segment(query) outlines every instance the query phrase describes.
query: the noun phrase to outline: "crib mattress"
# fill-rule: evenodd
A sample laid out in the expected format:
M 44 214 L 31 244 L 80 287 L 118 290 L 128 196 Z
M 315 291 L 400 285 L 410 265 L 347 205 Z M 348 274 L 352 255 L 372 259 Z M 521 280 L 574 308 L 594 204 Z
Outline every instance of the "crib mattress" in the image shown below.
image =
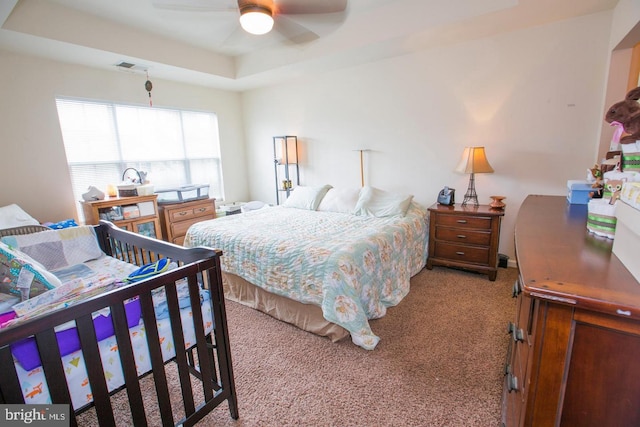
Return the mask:
M 81 349 L 62 357 L 62 360 L 74 410 L 77 410 L 93 401 L 86 368 L 86 363 Z M 23 368 L 16 362 L 16 369 L 26 404 L 52 404 L 44 373 L 40 366 L 28 371 Z M 114 335 L 98 342 L 104 373 L 109 391 L 113 391 L 124 384 L 124 376 L 118 355 L 118 346 Z M 137 373 L 141 375 L 151 370 L 151 362 L 145 336 L 146 332 L 144 324 L 141 322 L 134 327 L 129 329 L 129 334 L 135 356 Z M 162 349 L 163 360 L 167 361 L 175 356 L 175 348 L 171 331 L 171 322 L 169 318 L 164 318 L 156 321 Z M 191 347 L 195 342 L 192 312 L 191 306 L 180 309 L 180 313 L 184 331 L 185 348 Z M 211 306 L 207 298 L 206 303 L 202 304 L 203 321 L 207 335 L 213 330 L 213 320 Z

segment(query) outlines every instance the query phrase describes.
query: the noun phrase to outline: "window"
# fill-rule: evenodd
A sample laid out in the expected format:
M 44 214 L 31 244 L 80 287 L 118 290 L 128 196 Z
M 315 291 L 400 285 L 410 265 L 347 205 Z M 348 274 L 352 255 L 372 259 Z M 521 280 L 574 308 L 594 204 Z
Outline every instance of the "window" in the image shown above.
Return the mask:
M 148 173 L 148 178 L 156 189 L 192 184 L 209 184 L 209 195 L 222 200 L 223 192 L 217 117 L 214 113 L 134 106 L 102 102 L 57 98 L 56 103 L 75 199 L 82 200 L 82 196 L 92 184 L 104 192 L 109 184 L 121 183 L 123 172 L 129 167 Z M 78 205 L 78 216 L 83 219 L 82 211 Z

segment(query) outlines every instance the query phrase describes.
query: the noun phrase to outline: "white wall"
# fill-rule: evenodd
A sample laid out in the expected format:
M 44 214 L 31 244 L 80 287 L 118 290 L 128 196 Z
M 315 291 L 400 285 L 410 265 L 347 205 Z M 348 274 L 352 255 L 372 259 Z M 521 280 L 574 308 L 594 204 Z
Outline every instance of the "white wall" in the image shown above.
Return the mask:
M 620 0 L 613 12 L 612 27 L 609 43 L 611 54 L 609 59 L 607 84 L 605 90 L 605 101 L 602 116 L 615 103 L 624 99 L 628 90 L 628 82 L 633 46 L 640 42 L 640 2 L 636 0 Z M 602 122 L 598 159 L 602 159 L 609 149 L 614 130 L 609 124 Z
M 17 203 L 41 222 L 54 221 L 77 217 L 55 104 L 56 95 L 104 100 L 144 105 L 148 102 L 148 95 L 144 89 L 145 75 L 94 69 L 20 55 L 0 50 L 0 143 L 2 156 L 0 206 Z M 225 195 L 230 200 L 247 199 L 248 192 L 240 101 L 240 95 L 236 93 L 159 80 L 150 76 L 153 83 L 153 105 L 189 109 L 212 111 L 218 114 L 223 164 Z
M 273 203 L 275 199 L 271 136 L 286 134 L 299 135 L 302 153 L 301 176 L 304 185 L 360 186 L 358 148 L 373 150 L 365 154 L 366 183 L 385 189 L 414 194 L 416 200 L 426 206 L 434 202 L 437 191 L 446 184 L 457 189 L 457 200 L 462 200 L 469 177 L 453 172 L 465 145 L 484 145 L 496 173 L 475 177 L 480 201 L 488 204 L 490 194 L 506 195 L 507 208 L 499 250 L 513 258 L 513 228 L 518 209 L 526 194 L 566 194 L 566 179 L 582 178 L 596 160 L 604 105 L 605 85 L 611 39 L 617 38 L 610 26 L 612 14 L 608 12 L 371 63 L 308 77 L 284 84 L 241 94 L 154 79 L 154 105 L 214 111 L 219 114 L 226 200 L 258 199 Z M 2 155 L 0 206 L 16 202 L 43 222 L 75 217 L 75 202 L 72 196 L 54 100 L 59 95 L 145 104 L 147 100 L 143 87 L 145 76 L 92 69 L 0 51 L 0 140 Z
M 453 172 L 465 146 L 484 145 L 495 174 L 475 176 L 480 203 L 488 203 L 490 195 L 505 195 L 507 205 L 499 250 L 513 258 L 514 222 L 521 202 L 529 194 L 566 195 L 566 180 L 583 178 L 596 159 L 609 50 L 611 12 L 606 12 L 557 23 L 436 49 L 304 78 L 274 87 L 246 92 L 243 97 L 251 197 L 272 203 L 275 199 L 271 136 L 287 134 L 298 136 L 302 152 L 301 176 L 303 185 L 328 184 L 355 187 L 360 186 L 358 153 L 353 149 L 366 148 L 366 184 L 389 190 L 413 194 L 419 203 L 428 206 L 434 202 L 438 190 L 445 185 L 455 188 L 460 201 L 467 187 L 468 176 Z
M 635 28 L 637 32 L 637 26 L 640 21 L 640 2 L 637 0 L 619 0 L 613 12 L 613 22 L 609 46 L 611 50 L 618 48 L 628 48 L 633 46 L 620 46 Z M 639 40 L 635 39 L 632 43 L 634 44 Z

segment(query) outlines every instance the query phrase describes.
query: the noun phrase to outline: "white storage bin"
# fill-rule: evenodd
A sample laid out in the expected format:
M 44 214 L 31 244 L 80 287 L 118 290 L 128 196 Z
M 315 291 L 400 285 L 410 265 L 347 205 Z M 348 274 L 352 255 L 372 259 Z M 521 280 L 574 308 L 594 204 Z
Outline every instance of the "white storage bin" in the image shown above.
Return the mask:
M 181 187 L 158 189 L 154 192 L 158 195 L 157 203 L 177 203 L 202 199 L 205 199 L 209 197 L 209 185 L 186 185 Z

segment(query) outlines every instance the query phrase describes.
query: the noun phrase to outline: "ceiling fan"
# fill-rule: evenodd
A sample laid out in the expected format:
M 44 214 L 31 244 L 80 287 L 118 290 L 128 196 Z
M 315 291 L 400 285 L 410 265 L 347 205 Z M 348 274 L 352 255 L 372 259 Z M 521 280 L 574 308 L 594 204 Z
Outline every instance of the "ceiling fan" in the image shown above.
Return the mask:
M 231 11 L 239 13 L 239 22 L 243 30 L 251 34 L 258 35 L 268 34 L 273 28 L 294 43 L 304 43 L 320 38 L 315 32 L 288 18 L 293 15 L 316 15 L 322 21 L 329 24 L 338 24 L 342 22 L 347 5 L 347 0 L 197 0 L 152 0 L 153 6 L 157 8 L 185 11 L 220 12 L 227 12 Z

